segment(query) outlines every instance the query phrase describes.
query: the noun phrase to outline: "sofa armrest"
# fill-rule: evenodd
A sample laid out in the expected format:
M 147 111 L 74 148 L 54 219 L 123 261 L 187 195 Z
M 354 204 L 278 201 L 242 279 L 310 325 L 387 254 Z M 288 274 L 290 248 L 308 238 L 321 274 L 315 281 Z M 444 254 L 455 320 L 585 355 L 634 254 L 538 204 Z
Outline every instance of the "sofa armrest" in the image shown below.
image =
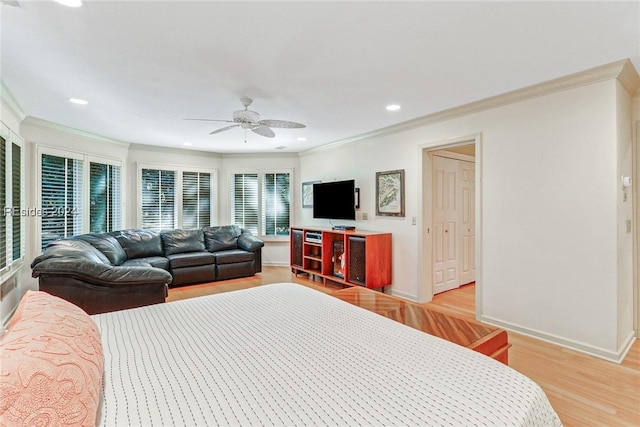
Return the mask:
M 243 232 L 238 238 L 238 247 L 244 250 L 253 252 L 260 248 L 264 247 L 264 242 L 251 234 L 250 232 Z
M 167 271 L 149 266 L 116 267 L 83 259 L 75 258 L 68 259 L 62 258 L 51 258 L 40 262 L 32 266 L 32 277 L 39 277 L 44 276 L 48 277 L 55 276 L 72 278 L 99 285 L 116 287 L 121 286 L 126 286 L 134 284 L 145 284 L 158 283 L 169 284 L 172 280 L 172 276 Z

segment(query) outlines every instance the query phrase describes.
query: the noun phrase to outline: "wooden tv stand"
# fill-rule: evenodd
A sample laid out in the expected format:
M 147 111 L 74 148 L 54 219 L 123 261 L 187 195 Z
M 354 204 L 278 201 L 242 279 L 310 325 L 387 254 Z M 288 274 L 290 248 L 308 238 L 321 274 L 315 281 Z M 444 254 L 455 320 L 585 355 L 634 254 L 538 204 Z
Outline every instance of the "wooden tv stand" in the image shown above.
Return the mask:
M 391 233 L 386 233 L 356 230 L 341 230 L 313 227 L 292 227 L 290 243 L 290 263 L 292 270 L 296 276 L 300 273 L 320 277 L 325 284 L 329 281 L 349 286 L 361 286 L 373 289 L 383 288 L 391 284 L 392 278 L 392 260 Z

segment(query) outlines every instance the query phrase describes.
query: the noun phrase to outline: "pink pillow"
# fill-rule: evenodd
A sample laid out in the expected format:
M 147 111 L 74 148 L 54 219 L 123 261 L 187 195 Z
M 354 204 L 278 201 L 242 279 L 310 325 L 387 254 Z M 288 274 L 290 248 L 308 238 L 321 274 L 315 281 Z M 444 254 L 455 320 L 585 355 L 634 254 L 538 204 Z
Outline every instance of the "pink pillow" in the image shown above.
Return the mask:
M 62 299 L 40 291 L 28 291 L 22 299 L 8 326 L 7 330 L 0 340 L 0 424 L 8 426 L 57 426 L 62 425 L 95 426 L 100 401 L 103 370 L 103 353 L 98 328 L 90 316 L 78 307 Z

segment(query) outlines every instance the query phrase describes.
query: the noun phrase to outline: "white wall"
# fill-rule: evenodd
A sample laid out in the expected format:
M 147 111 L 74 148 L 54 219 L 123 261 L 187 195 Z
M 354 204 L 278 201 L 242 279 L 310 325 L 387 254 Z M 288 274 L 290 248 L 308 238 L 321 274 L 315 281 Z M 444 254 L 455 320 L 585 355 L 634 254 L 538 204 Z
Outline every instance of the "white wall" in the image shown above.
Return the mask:
M 482 275 L 478 285 L 481 295 L 480 319 L 614 360 L 624 351 L 623 343 L 632 331 L 632 323 L 626 311 L 632 286 L 630 265 L 618 265 L 618 254 L 631 252 L 631 242 L 619 234 L 619 210 L 624 209 L 619 200 L 619 150 L 629 142 L 624 134 L 620 140 L 617 113 L 622 114 L 616 80 L 610 79 L 472 114 L 375 137 L 330 150 L 308 152 L 301 157 L 302 180 L 354 177 L 360 189 L 364 212 L 369 212 L 370 221 L 357 221 L 358 228 L 393 232 L 393 294 L 417 299 L 420 293 L 419 263 L 431 263 L 428 259 L 418 261 L 419 236 L 427 225 L 411 226 L 411 217 L 420 217 L 420 147 L 434 146 L 442 142 L 480 133 L 482 137 L 482 150 L 477 154 L 481 167 L 481 235 Z M 406 169 L 406 217 L 401 219 L 374 216 L 375 171 Z M 305 211 L 297 222 L 311 225 L 310 214 Z
M 633 177 L 632 159 L 633 139 L 632 97 L 620 82 L 616 82 L 617 98 L 617 141 L 618 145 L 617 172 L 618 183 L 617 196 L 617 204 L 618 208 L 617 225 L 618 242 L 617 246 L 618 278 L 617 300 L 618 306 L 618 329 L 617 346 L 622 347 L 635 336 L 634 331 L 629 332 L 625 325 L 633 323 L 634 313 L 633 288 L 626 285 L 634 282 L 634 255 L 632 250 L 634 242 L 632 229 L 627 230 L 627 222 L 633 222 L 633 207 L 634 197 L 633 188 L 623 189 L 621 183 L 622 176 Z
M 128 178 L 126 184 L 129 203 L 132 208 L 127 210 L 127 214 L 125 220 L 125 228 L 139 228 L 137 214 L 139 202 L 138 197 L 138 163 L 142 164 L 171 167 L 178 166 L 212 169 L 218 171 L 221 167 L 221 160 L 220 155 L 214 153 L 191 150 L 187 150 L 141 145 L 131 145 L 128 153 L 127 166 L 127 170 Z M 215 197 L 220 197 L 216 193 Z
M 227 155 L 190 150 L 175 149 L 141 145 L 131 145 L 127 162 L 127 170 L 128 176 L 127 189 L 129 204 L 132 208 L 127 210 L 126 227 L 134 228 L 139 226 L 136 215 L 138 202 L 137 198 L 138 172 L 138 163 L 154 165 L 179 166 L 212 169 L 216 170 L 218 182 L 218 193 L 215 197 L 217 224 L 222 225 L 229 224 L 229 175 L 231 171 L 265 169 L 292 169 L 295 178 L 299 165 L 297 154 Z M 266 239 L 262 255 L 263 265 L 289 265 L 289 251 L 288 240 L 282 240 Z
M 228 216 L 230 211 L 229 206 L 229 176 L 233 171 L 276 169 L 291 169 L 293 176 L 293 188 L 294 202 L 292 208 L 292 217 L 296 218 L 299 205 L 295 203 L 296 190 L 300 187 L 295 185 L 299 171 L 299 159 L 296 153 L 275 153 L 273 154 L 249 155 L 227 155 L 223 156 L 222 168 L 220 175 L 220 190 L 222 194 L 220 200 L 220 207 L 223 215 L 220 218 L 221 224 L 228 224 L 230 220 Z M 263 265 L 289 265 L 289 240 L 275 237 L 265 239 L 265 245 L 262 252 L 262 259 Z

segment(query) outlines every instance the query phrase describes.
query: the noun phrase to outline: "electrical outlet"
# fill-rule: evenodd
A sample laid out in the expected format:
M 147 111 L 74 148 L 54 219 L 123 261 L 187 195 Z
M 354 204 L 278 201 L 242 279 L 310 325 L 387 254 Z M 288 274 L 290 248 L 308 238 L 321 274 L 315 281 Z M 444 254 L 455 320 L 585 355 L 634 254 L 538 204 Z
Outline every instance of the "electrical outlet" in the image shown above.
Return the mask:
M 411 225 L 416 225 L 417 223 L 417 219 L 416 217 L 412 217 L 411 221 Z
M 626 220 L 626 231 L 627 233 L 631 233 L 632 231 L 632 221 L 630 220 Z
M 368 213 L 364 213 L 363 211 L 362 216 L 362 220 L 368 220 Z

